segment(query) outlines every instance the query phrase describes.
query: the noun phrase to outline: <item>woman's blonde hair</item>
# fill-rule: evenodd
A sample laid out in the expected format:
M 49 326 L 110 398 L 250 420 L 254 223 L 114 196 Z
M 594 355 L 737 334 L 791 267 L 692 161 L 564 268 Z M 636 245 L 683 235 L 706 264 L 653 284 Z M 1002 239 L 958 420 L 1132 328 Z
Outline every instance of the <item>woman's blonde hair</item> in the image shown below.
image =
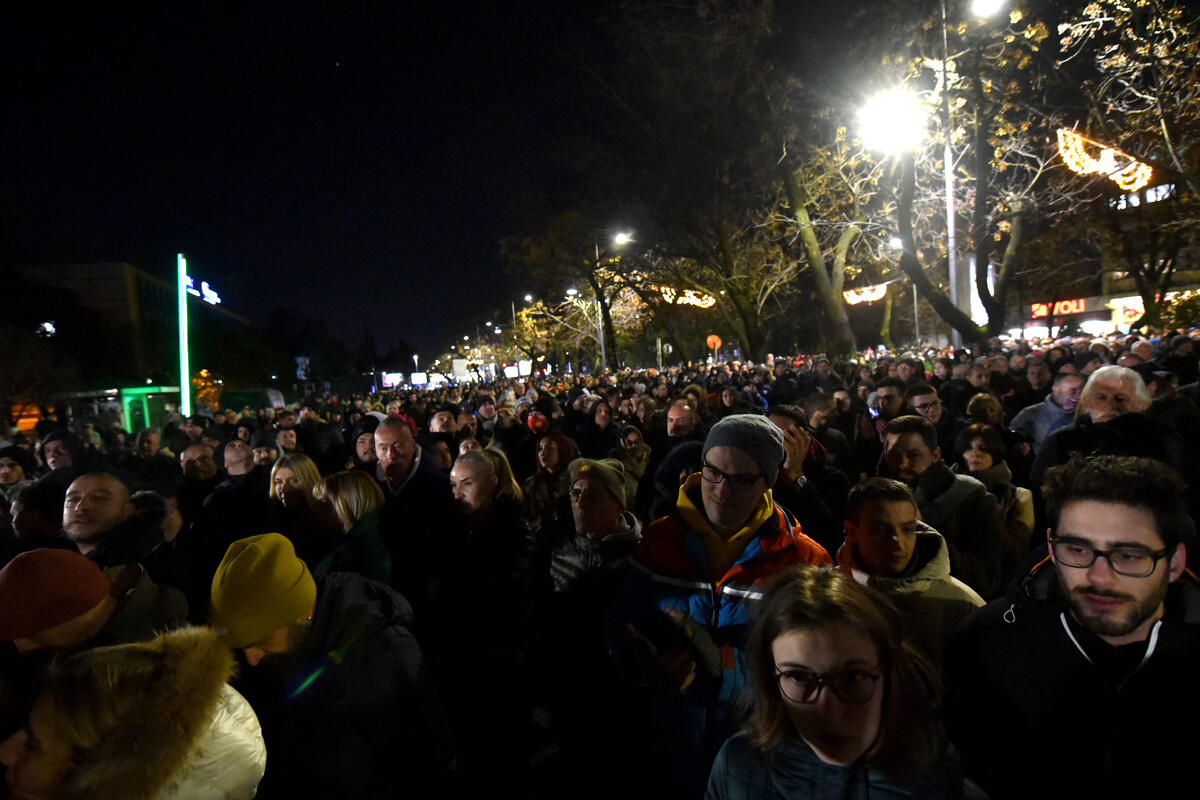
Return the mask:
M 272 467 L 269 486 L 269 497 L 274 500 L 281 500 L 275 487 L 275 479 L 279 469 L 290 468 L 299 479 L 305 492 L 311 492 L 314 486 L 321 481 L 320 473 L 314 462 L 304 454 L 292 453 L 280 457 Z
M 523 493 L 504 452 L 490 446 L 481 450 L 469 451 L 459 456 L 456 465 L 461 464 L 474 465 L 482 469 L 486 475 L 495 477 L 497 481 L 496 497 L 511 497 L 519 503 L 523 501 Z
M 385 499 L 383 493 L 376 481 L 364 471 L 355 469 L 336 473 L 321 479 L 313 488 L 312 493 L 317 500 L 329 502 L 343 526 L 343 531 L 349 531 L 358 521 L 383 507 Z

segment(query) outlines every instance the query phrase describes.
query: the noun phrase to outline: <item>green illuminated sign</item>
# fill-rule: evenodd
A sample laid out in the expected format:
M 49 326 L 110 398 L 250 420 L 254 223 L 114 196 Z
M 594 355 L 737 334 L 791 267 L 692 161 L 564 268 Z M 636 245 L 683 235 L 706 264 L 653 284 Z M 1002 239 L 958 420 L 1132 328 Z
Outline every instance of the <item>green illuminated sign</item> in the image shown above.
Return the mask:
M 177 257 L 177 292 L 179 331 L 180 379 L 180 413 L 185 417 L 191 415 L 190 368 L 188 337 L 188 311 L 187 307 L 188 289 L 188 277 L 186 273 L 186 260 L 180 252 Z

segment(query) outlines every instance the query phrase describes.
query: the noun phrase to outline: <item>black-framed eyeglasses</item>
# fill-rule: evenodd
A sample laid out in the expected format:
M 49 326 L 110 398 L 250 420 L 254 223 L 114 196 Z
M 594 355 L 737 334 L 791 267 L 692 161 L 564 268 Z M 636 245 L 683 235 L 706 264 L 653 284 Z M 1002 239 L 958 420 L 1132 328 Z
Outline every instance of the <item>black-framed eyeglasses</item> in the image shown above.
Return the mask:
M 942 404 L 940 400 L 937 400 L 932 402 L 915 405 L 911 407 L 919 413 L 923 414 L 935 408 L 941 407 Z
M 597 491 L 597 489 L 590 487 L 588 489 L 574 488 L 570 489 L 568 493 L 571 502 L 578 503 L 586 496 L 591 497 L 595 495 Z
M 775 670 L 781 693 L 789 700 L 801 704 L 811 704 L 816 702 L 823 687 L 828 687 L 838 699 L 850 704 L 863 704 L 873 697 L 877 683 L 882 676 L 876 671 L 857 668 L 849 668 L 829 673 L 819 673 L 804 669 Z
M 1103 557 L 1115 573 L 1128 577 L 1148 577 L 1155 571 L 1158 561 L 1169 555 L 1171 551 L 1167 549 L 1155 551 L 1135 546 L 1118 547 L 1107 550 L 1097 549 L 1082 541 L 1075 539 L 1052 537 L 1050 541 L 1055 560 L 1058 564 L 1073 568 L 1090 568 L 1098 557 Z
M 751 487 L 761 478 L 765 477 L 762 473 L 750 474 L 735 474 L 727 473 L 703 461 L 701 471 L 701 475 L 704 480 L 716 484 L 727 483 L 732 489 L 747 489 Z

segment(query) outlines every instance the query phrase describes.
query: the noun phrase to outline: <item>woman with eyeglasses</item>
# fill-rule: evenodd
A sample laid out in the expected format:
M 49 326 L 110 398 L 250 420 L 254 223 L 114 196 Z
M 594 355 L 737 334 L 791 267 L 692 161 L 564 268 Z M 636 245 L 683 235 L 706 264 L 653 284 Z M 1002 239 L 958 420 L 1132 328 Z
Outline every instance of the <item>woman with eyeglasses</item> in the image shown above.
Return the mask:
M 705 796 L 717 800 L 746 800 L 758 798 L 962 797 L 962 779 L 955 760 L 947 757 L 947 746 L 938 717 L 939 685 L 932 667 L 901 637 L 902 622 L 894 606 L 883 596 L 838 570 L 801 566 L 782 572 L 766 593 L 747 648 L 754 700 L 748 728 L 727 741 L 716 758 Z

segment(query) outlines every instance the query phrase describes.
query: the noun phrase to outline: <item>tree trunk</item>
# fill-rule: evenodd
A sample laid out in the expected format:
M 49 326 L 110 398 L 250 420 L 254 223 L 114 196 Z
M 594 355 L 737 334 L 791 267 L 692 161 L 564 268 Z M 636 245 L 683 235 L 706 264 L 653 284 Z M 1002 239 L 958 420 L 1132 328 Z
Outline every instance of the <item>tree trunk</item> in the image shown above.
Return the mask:
M 912 153 L 902 157 L 900 195 L 897 213 L 899 234 L 903 247 L 899 266 L 919 289 L 923 297 L 950 326 L 962 334 L 965 343 L 974 344 L 985 340 L 985 332 L 965 313 L 954 305 L 948 297 L 930 281 L 917 258 L 912 225 L 913 202 L 915 190 L 915 171 Z
M 893 288 L 894 284 L 889 284 L 885 292 L 883 317 L 881 322 L 879 335 L 881 341 L 887 346 L 889 350 L 894 350 L 894 345 L 891 332 L 892 324 L 892 316 L 894 301 L 894 293 Z

